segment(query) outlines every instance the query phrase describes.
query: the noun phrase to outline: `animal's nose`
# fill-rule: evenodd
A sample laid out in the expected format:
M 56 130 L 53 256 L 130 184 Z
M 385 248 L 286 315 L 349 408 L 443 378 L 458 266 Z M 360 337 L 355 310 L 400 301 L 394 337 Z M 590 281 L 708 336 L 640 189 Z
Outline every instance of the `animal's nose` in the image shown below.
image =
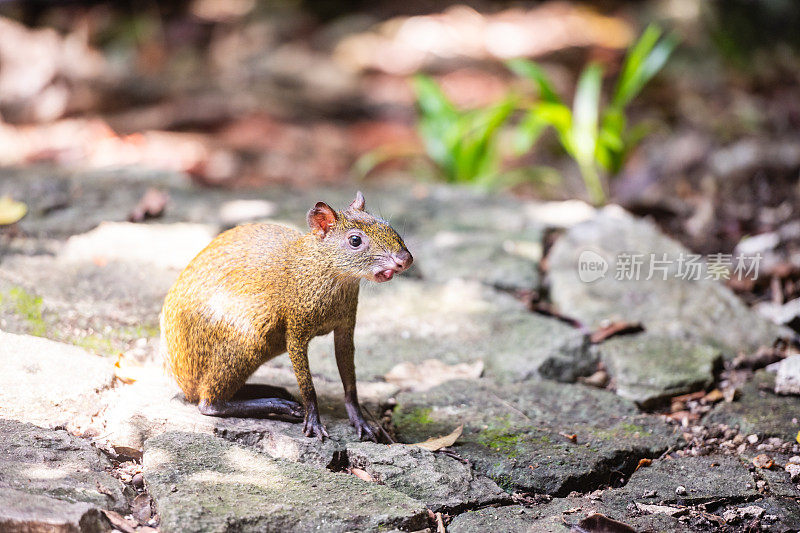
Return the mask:
M 397 264 L 404 270 L 410 267 L 413 262 L 413 258 L 411 254 L 406 250 L 402 250 L 402 251 L 394 255 L 394 259 Z

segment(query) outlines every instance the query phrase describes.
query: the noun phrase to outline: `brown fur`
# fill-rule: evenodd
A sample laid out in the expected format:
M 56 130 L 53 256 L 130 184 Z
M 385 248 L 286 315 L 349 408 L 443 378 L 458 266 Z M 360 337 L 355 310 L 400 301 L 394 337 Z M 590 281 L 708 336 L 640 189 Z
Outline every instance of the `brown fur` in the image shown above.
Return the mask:
M 166 365 L 190 402 L 205 401 L 212 403 L 229 400 L 260 365 L 288 350 L 302 394 L 308 423 L 309 411 L 316 411 L 316 397 L 308 367 L 307 346 L 311 338 L 334 331 L 337 362 L 345 388 L 348 411 L 353 421 L 353 401 L 360 417 L 355 389 L 352 336 L 355 320 L 360 278 L 373 279 L 373 273 L 387 264 L 394 265 L 392 258 L 407 257 L 406 268 L 412 260 L 402 240 L 388 224 L 363 210 L 363 198 L 360 194 L 347 210 L 336 213 L 320 202 L 309 213 L 310 233 L 303 234 L 286 227 L 270 224 L 247 224 L 222 233 L 194 258 L 180 275 L 166 297 L 161 315 L 162 347 Z M 348 234 L 361 231 L 369 243 L 362 251 L 348 249 Z

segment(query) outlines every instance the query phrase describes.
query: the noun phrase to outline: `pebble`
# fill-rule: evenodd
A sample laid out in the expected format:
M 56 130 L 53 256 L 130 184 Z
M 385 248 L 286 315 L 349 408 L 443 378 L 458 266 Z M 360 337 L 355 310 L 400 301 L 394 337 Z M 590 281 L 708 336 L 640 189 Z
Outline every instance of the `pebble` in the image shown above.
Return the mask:
M 140 490 L 144 488 L 144 484 L 143 477 L 141 473 L 138 473 L 133 476 L 131 481 L 135 488 L 139 489 Z
M 789 458 L 788 463 L 799 464 L 800 464 L 800 456 L 799 456 L 796 455 Z
M 790 475 L 792 481 L 795 482 L 800 481 L 800 464 L 789 462 L 785 467 L 786 472 Z
M 747 442 L 751 444 L 755 444 L 758 442 L 759 438 L 757 434 L 752 434 L 746 437 L 747 441 Z
M 687 490 L 686 489 L 684 486 L 678 486 L 675 490 L 676 495 L 682 496 L 687 494 Z

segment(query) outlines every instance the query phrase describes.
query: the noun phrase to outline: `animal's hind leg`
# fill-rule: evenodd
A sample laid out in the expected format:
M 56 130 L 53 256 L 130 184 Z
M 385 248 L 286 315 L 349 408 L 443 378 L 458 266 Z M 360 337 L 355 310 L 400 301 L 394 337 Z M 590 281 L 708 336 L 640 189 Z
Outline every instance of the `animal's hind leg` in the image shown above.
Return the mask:
M 272 417 L 299 420 L 304 417 L 305 412 L 302 406 L 295 401 L 282 398 L 256 398 L 250 399 L 219 401 L 213 402 L 207 399 L 202 399 L 198 405 L 199 411 L 204 415 L 220 417 L 263 418 L 268 418 Z

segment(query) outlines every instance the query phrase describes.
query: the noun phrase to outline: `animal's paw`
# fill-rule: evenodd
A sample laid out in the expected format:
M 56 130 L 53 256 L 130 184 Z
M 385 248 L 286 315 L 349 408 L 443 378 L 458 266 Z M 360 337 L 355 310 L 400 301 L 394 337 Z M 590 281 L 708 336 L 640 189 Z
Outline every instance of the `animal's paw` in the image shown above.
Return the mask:
M 324 426 L 321 422 L 317 413 L 311 413 L 309 416 L 308 412 L 306 415 L 303 429 L 305 436 L 310 437 L 316 436 L 321 442 L 326 437 L 330 438 Z
M 375 432 L 362 416 L 355 419 L 351 419 L 351 423 L 355 429 L 357 435 L 359 439 L 363 441 L 368 440 L 374 442 L 378 442 L 378 440 Z

